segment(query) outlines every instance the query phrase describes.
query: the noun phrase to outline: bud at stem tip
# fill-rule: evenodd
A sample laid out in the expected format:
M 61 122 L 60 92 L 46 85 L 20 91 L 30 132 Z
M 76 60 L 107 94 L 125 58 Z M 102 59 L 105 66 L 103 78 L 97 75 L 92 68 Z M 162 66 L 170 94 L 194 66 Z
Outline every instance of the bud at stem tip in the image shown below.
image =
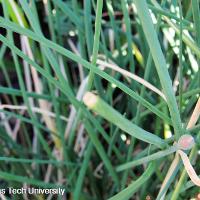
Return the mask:
M 92 109 L 95 105 L 97 103 L 98 97 L 94 94 L 91 92 L 86 92 L 83 98 L 83 101 L 86 106 L 90 109 Z

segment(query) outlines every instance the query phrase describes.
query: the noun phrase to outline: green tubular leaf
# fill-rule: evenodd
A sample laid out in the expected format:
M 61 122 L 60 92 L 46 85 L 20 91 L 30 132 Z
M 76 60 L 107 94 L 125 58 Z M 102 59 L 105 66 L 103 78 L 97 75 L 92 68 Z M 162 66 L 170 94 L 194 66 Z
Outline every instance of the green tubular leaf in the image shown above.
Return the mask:
M 179 138 L 182 132 L 182 128 L 180 116 L 174 92 L 172 86 L 172 82 L 169 75 L 167 68 L 166 62 L 159 43 L 158 38 L 154 29 L 151 17 L 149 13 L 147 5 L 145 0 L 135 0 L 134 2 L 137 8 L 138 14 L 142 24 L 142 27 L 148 43 L 157 70 L 164 93 L 166 96 L 167 101 L 171 116 L 173 125 L 175 129 L 176 140 L 177 139 Z
M 18 182 L 31 184 L 37 186 L 41 187 L 42 188 L 63 188 L 63 186 L 56 184 L 46 183 L 42 181 L 28 177 L 22 176 L 17 175 L 1 171 L 0 172 L 0 178 L 4 180 L 10 181 L 14 181 Z
M 200 36 L 199 38 L 200 34 L 200 19 L 199 14 L 200 16 L 199 1 L 197 0 L 192 0 L 192 6 L 193 16 L 195 28 L 195 32 L 196 40 L 198 46 L 200 49 Z M 200 58 L 198 58 L 198 66 L 199 64 L 198 68 L 199 67 L 198 74 L 199 80 L 198 80 L 199 82 L 199 86 L 200 84 Z
M 84 3 L 84 11 L 85 29 L 86 39 L 87 49 L 89 57 L 92 55 L 93 38 L 92 22 L 91 11 L 91 1 L 89 0 L 85 0 Z
M 119 172 L 123 170 L 127 170 L 126 169 L 134 167 L 148 162 L 154 160 L 162 158 L 170 154 L 174 153 L 177 149 L 175 146 L 173 146 L 168 149 L 154 153 L 154 154 L 146 156 L 147 157 L 143 157 L 140 159 L 134 160 L 130 162 L 120 165 L 116 167 L 116 171 Z
M 111 0 L 106 0 L 106 4 L 108 13 L 110 20 L 112 30 L 113 28 L 115 40 L 116 46 L 117 50 L 118 48 L 119 54 L 119 63 L 121 66 L 122 62 L 121 64 L 122 60 L 122 53 L 121 48 L 122 44 L 119 38 L 120 38 L 119 32 L 116 22 L 115 18 L 114 13 L 112 2 Z
M 114 196 L 108 199 L 111 200 L 126 200 L 130 198 L 137 190 L 142 184 L 143 184 L 151 177 L 155 170 L 155 163 L 153 162 L 151 163 L 150 163 L 148 167 L 145 171 L 137 180 L 132 182 L 129 186 Z
M 18 96 L 22 96 L 22 94 L 21 90 L 15 89 L 14 88 L 2 87 L 0 85 L 0 93 L 2 94 L 6 94 Z M 27 92 L 27 95 L 30 97 L 37 98 L 35 99 L 40 99 L 51 100 L 51 96 L 44 94 L 38 94 L 34 92 Z M 56 99 L 60 101 L 58 102 L 63 102 L 67 103 L 67 100 L 64 98 L 60 97 Z
M 89 109 L 91 109 L 96 112 L 104 118 L 106 119 L 117 126 L 124 131 L 134 137 L 135 137 L 140 140 L 144 141 L 148 143 L 153 144 L 161 148 L 165 147 L 167 145 L 165 141 L 157 136 L 144 130 L 132 123 L 128 120 L 122 115 L 105 102 L 97 96 L 92 93 L 88 92 L 89 93 L 86 93 L 83 99 L 83 102 L 87 105 Z
M 67 162 L 65 160 L 65 162 L 54 160 L 50 160 L 52 159 L 48 160 L 32 159 L 21 158 L 7 157 L 0 157 L 0 161 L 9 162 L 15 162 L 20 163 L 33 164 L 31 163 L 40 164 L 51 164 L 57 166 L 65 165 L 68 166 L 75 166 L 76 164 L 77 163 Z
M 198 46 L 200 46 L 200 37 L 199 39 L 200 31 L 200 19 L 199 15 L 200 13 L 199 4 L 198 0 L 192 0 L 192 6 L 193 16 L 194 22 L 196 33 L 196 38 Z
M 133 73 L 135 70 L 135 65 L 134 61 L 133 50 L 132 46 L 133 46 L 131 31 L 131 24 L 129 15 L 128 10 L 127 0 L 121 0 L 122 9 L 124 17 L 124 22 L 126 26 L 126 35 L 128 46 L 128 54 L 130 62 L 130 68 Z
M 103 4 L 103 0 L 99 0 L 98 2 L 97 0 L 97 6 L 96 11 L 97 9 L 95 24 L 94 42 L 93 44 L 92 57 L 91 63 L 92 65 L 96 65 L 97 58 L 99 49 L 100 36 L 101 24 L 102 12 Z M 92 87 L 94 80 L 94 74 L 95 74 L 93 70 L 91 68 L 88 76 L 88 81 L 87 90 L 90 90 Z
M 77 180 L 76 185 L 74 189 L 73 199 L 75 200 L 79 200 L 80 199 L 80 195 L 82 186 L 84 179 L 85 174 L 88 167 L 89 163 L 92 153 L 93 149 L 93 145 L 91 141 L 88 145 L 87 149 L 85 151 L 84 155 L 84 159 L 81 166 Z
M 79 27 L 82 28 L 82 24 L 80 20 L 80 18 L 78 18 L 75 14 L 69 7 L 67 4 L 60 0 L 53 0 L 53 1 L 55 4 L 56 5 L 62 10 L 65 15 L 67 15 L 74 24 Z

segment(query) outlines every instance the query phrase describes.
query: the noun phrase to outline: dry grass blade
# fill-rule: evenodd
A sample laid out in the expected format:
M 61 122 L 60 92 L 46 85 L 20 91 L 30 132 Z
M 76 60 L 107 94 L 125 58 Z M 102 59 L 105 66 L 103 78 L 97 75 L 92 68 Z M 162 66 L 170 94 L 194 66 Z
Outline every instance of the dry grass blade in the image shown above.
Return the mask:
M 113 70 L 118 72 L 125 76 L 126 78 L 128 77 L 138 82 L 146 87 L 159 95 L 166 101 L 166 97 L 165 96 L 161 91 L 151 84 L 142 78 L 128 71 L 121 68 L 115 64 L 108 63 L 104 61 L 98 59 L 97 62 L 97 64 L 101 65 L 101 67 L 103 67 L 104 69 L 104 67 L 108 68 L 113 69 Z
M 51 117 L 55 118 L 56 116 L 56 114 L 50 111 L 49 110 L 49 109 L 44 110 L 40 108 L 36 107 L 32 107 L 33 112 L 37 113 Z M 23 106 L 9 105 L 1 104 L 0 107 L 0 109 L 4 109 L 19 110 L 27 110 L 27 106 Z M 68 122 L 68 119 L 66 117 L 62 116 L 60 116 L 60 120 L 61 119 L 66 122 Z
M 187 129 L 191 128 L 195 125 L 199 118 L 200 114 L 200 98 L 198 98 L 198 100 L 191 116 L 187 126 Z
M 193 167 L 192 166 L 188 157 L 187 154 L 180 150 L 178 152 L 181 157 L 182 160 L 186 170 L 190 178 L 194 184 L 200 187 L 200 179 L 197 175 Z

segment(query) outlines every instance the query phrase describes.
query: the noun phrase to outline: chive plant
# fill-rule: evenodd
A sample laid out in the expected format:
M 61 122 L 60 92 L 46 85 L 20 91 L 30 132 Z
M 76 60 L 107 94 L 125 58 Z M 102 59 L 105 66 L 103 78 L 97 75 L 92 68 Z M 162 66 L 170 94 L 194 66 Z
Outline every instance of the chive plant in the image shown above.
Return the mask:
M 0 0 L 1 9 L 0 24 L 0 131 L 0 161 L 0 167 L 1 189 L 30 187 L 47 189 L 54 188 L 66 189 L 64 195 L 58 194 L 0 194 L 2 199 L 52 199 L 97 200 L 107 199 L 114 200 L 141 199 L 194 199 L 199 197 L 200 175 L 199 163 L 200 111 L 200 72 L 199 68 L 200 60 L 200 19 L 199 0 L 190 0 L 186 2 L 178 0 L 131 0 L 127 1 L 101 0 L 68 1 L 64 0 Z

